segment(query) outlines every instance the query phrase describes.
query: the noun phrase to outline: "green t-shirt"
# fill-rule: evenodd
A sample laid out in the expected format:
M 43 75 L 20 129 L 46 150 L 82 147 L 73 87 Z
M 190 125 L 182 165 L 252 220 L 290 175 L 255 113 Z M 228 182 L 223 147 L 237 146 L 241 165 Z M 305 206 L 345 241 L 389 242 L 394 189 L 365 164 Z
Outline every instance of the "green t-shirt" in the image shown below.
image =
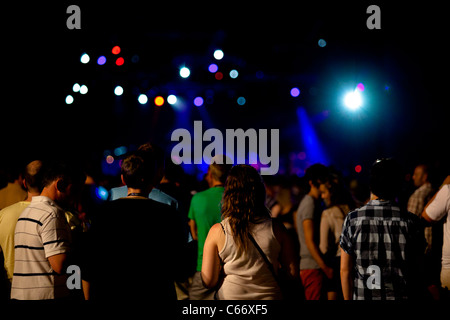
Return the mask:
M 188 216 L 188 218 L 195 221 L 197 227 L 198 239 L 197 271 L 201 271 L 203 255 L 203 249 L 206 238 L 210 229 L 215 223 L 219 223 L 221 220 L 221 209 L 220 204 L 224 190 L 220 185 L 219 187 L 213 187 L 201 192 L 196 193 L 192 198 Z

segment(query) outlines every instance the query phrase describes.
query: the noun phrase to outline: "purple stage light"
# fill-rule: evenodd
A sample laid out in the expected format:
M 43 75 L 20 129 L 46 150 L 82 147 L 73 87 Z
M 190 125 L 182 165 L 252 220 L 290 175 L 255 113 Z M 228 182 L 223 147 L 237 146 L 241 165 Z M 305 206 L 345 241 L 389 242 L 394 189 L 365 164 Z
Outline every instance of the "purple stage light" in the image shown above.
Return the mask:
M 297 88 L 295 87 L 291 89 L 290 93 L 292 97 L 296 97 L 300 95 L 300 90 Z
M 203 102 L 203 98 L 201 97 L 196 97 L 194 100 L 194 105 L 196 105 L 198 107 L 202 106 L 204 101 Z
M 215 64 L 210 64 L 208 68 L 209 72 L 214 73 L 218 71 L 218 66 Z

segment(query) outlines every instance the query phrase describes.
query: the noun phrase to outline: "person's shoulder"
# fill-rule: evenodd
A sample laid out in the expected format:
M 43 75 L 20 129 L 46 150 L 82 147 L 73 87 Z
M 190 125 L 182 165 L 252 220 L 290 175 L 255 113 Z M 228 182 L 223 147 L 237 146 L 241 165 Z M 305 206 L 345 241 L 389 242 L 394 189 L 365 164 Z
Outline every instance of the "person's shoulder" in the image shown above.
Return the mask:
M 443 185 L 441 189 L 440 188 L 439 192 L 446 193 L 448 195 L 450 195 L 450 184 L 446 184 L 444 185 Z
M 328 208 L 324 210 L 323 211 L 321 217 L 324 218 L 332 217 L 335 212 L 335 211 L 339 210 L 334 206 L 329 208 Z
M 210 198 L 209 197 L 211 191 L 210 190 L 211 188 L 201 191 L 199 191 L 194 194 L 193 195 L 191 201 L 195 202 L 196 201 L 200 201 L 206 198 Z
M 301 207 L 310 206 L 314 206 L 314 200 L 310 195 L 306 194 L 306 196 L 305 194 L 301 200 L 300 200 L 299 204 L 299 208 Z

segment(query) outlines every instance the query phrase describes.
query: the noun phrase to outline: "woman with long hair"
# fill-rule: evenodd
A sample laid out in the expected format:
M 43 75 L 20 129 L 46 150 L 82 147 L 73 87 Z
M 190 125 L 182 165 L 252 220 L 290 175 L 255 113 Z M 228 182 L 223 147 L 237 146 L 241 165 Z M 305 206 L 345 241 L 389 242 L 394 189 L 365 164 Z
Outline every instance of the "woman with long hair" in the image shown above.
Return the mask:
M 281 299 L 282 295 L 277 279 L 282 271 L 294 280 L 297 274 L 298 264 L 287 231 L 282 223 L 273 221 L 265 204 L 265 188 L 261 177 L 255 169 L 248 165 L 236 165 L 231 169 L 227 179 L 222 200 L 222 221 L 211 228 L 205 242 L 201 275 L 204 285 L 209 288 L 219 287 L 216 295 L 217 299 L 237 300 Z M 257 245 L 262 251 L 258 251 Z M 256 242 L 252 242 L 251 237 Z

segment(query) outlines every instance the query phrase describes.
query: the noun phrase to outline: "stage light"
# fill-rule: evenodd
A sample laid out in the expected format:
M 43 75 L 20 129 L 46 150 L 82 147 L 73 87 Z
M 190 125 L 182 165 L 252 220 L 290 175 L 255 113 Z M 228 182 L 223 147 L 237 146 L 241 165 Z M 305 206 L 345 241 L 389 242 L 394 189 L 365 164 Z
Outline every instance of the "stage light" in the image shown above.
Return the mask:
M 120 53 L 121 49 L 119 46 L 114 46 L 112 50 L 112 53 L 116 55 Z
M 221 60 L 224 56 L 224 54 L 222 50 L 218 49 L 214 51 L 213 55 L 216 60 Z
M 74 91 L 72 92 L 79 92 L 80 90 L 80 85 L 77 83 L 76 82 L 73 86 L 72 90 Z
M 90 61 L 90 58 L 88 54 L 86 53 L 84 53 L 82 54 L 80 59 L 81 63 L 86 64 Z
M 118 59 L 117 57 L 116 64 L 118 66 L 120 66 L 124 64 L 124 58 L 120 57 Z
M 139 57 L 136 53 L 131 59 L 132 63 L 137 63 L 139 61 Z
M 320 47 L 325 47 L 327 43 L 326 42 L 324 39 L 319 39 L 318 44 Z
M 104 187 L 100 186 L 98 186 L 95 190 L 96 195 L 98 199 L 105 201 L 108 199 L 109 193 Z
M 162 106 L 164 103 L 164 98 L 160 96 L 156 96 L 158 97 L 155 97 L 154 102 L 156 106 Z
M 234 70 L 231 70 L 229 74 L 231 78 L 235 79 L 236 78 L 237 78 L 239 74 L 238 71 L 233 69 Z
M 218 66 L 215 64 L 210 64 L 208 68 L 209 72 L 214 73 L 218 71 Z
M 66 104 L 72 104 L 74 102 L 74 98 L 70 95 L 67 95 L 65 100 Z
M 346 94 L 344 98 L 344 103 L 347 108 L 351 110 L 356 110 L 360 108 L 362 104 L 362 99 L 359 90 L 356 90 L 355 88 L 355 90 Z
M 356 88 L 358 90 L 361 92 L 363 92 L 365 88 L 363 83 L 359 83 Z
M 114 90 L 114 92 L 116 96 L 120 96 L 122 95 L 124 90 L 123 89 L 121 86 L 116 86 Z
M 144 94 L 140 94 L 138 98 L 138 102 L 141 104 L 146 104 L 148 101 L 148 97 Z
M 221 80 L 223 78 L 223 74 L 221 72 L 217 72 L 215 75 L 215 79 L 217 80 Z
M 362 169 L 361 165 L 356 165 L 354 169 L 356 173 L 360 173 L 362 170 Z
M 106 162 L 109 164 L 112 164 L 114 161 L 115 160 L 113 156 L 112 155 L 108 155 L 106 158 Z
M 177 101 L 177 97 L 174 95 L 172 94 L 167 97 L 167 102 L 172 105 L 176 103 Z
M 100 65 L 104 65 L 106 62 L 106 57 L 104 56 L 100 56 L 97 60 L 97 64 Z
M 196 105 L 198 107 L 202 106 L 204 101 L 202 97 L 196 97 L 194 100 L 194 105 Z
M 82 94 L 86 94 L 88 91 L 88 89 L 86 85 L 82 85 L 80 88 L 79 92 Z
M 182 67 L 179 72 L 180 76 L 183 78 L 188 78 L 190 76 L 190 72 L 189 68 L 185 67 Z
M 246 103 L 246 99 L 244 97 L 240 97 L 237 99 L 237 103 L 242 106 L 243 105 Z
M 118 157 L 124 154 L 128 151 L 127 147 L 123 146 L 119 147 L 118 147 L 114 149 L 114 155 Z
M 295 87 L 291 89 L 290 92 L 290 93 L 292 97 L 298 97 L 300 94 L 300 90 L 297 88 Z

